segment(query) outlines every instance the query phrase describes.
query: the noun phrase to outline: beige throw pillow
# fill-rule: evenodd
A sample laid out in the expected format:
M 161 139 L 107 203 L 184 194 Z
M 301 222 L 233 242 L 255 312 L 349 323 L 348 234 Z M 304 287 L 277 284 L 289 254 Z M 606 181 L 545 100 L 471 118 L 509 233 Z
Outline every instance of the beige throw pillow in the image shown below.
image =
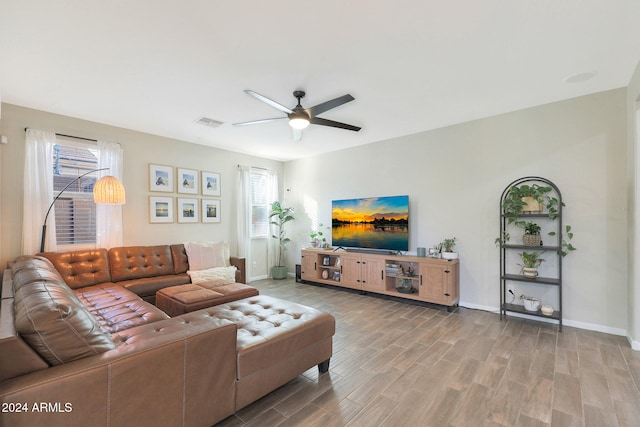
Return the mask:
M 184 244 L 188 259 L 189 267 L 189 271 L 195 271 L 218 267 L 226 267 L 230 266 L 230 252 L 228 242 L 220 241 L 222 242 L 188 242 Z

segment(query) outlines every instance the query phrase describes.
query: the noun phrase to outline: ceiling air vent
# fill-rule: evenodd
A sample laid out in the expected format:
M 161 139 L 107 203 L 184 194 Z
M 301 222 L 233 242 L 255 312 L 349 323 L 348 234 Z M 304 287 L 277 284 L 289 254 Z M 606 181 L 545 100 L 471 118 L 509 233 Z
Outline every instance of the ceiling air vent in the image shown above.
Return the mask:
M 213 128 L 220 126 L 224 122 L 219 121 L 206 117 L 203 116 L 195 121 L 196 123 Z

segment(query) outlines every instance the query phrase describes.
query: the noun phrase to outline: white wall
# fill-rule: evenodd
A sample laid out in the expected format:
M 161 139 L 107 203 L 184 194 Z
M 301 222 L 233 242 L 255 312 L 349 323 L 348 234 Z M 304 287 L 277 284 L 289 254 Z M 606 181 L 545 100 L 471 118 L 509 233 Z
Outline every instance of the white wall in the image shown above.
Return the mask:
M 625 88 L 470 122 L 436 130 L 286 163 L 284 188 L 288 189 L 287 202 L 297 208 L 297 220 L 289 233 L 296 239 L 289 252 L 290 271 L 300 259 L 299 249 L 307 245 L 309 228 L 312 222 L 330 224 L 332 199 L 408 194 L 410 198 L 410 251 L 434 245 L 446 237 L 457 236 L 461 262 L 461 304 L 497 311 L 499 304 L 499 253 L 494 243 L 499 231 L 499 197 L 505 186 L 517 178 L 533 175 L 545 177 L 559 186 L 566 205 L 564 221 L 572 226 L 575 233 L 573 241 L 578 250 L 564 259 L 564 316 L 568 324 L 625 335 L 627 327 L 627 257 L 626 131 Z
M 7 261 L 20 255 L 22 226 L 22 204 L 25 127 L 90 138 L 119 142 L 124 150 L 124 163 L 123 180 L 127 193 L 127 204 L 123 206 L 124 245 L 149 245 L 174 243 L 195 240 L 226 240 L 230 242 L 233 255 L 236 249 L 236 227 L 235 220 L 237 164 L 245 164 L 275 170 L 282 175 L 282 163 L 275 161 L 138 132 L 97 123 L 7 104 L 2 104 L 3 117 L 0 126 L 0 135 L 8 135 L 9 144 L 0 146 L 1 169 L 0 174 L 0 219 L 0 266 L 4 267 Z M 221 173 L 221 224 L 149 224 L 149 196 L 194 197 L 190 195 L 149 192 L 149 163 Z M 254 271 L 266 271 L 266 266 L 258 265 Z M 257 257 L 257 263 L 265 262 L 262 257 Z M 212 137 L 215 137 L 215 129 L 211 129 Z
M 629 210 L 628 233 L 629 237 L 628 248 L 629 277 L 628 288 L 628 324 L 629 330 L 628 337 L 634 349 L 640 350 L 640 272 L 637 266 L 640 241 L 640 228 L 638 224 L 640 220 L 640 175 L 637 170 L 640 163 L 640 151 L 638 147 L 640 143 L 640 63 L 639 63 L 631 80 L 627 91 L 628 133 L 628 159 L 629 171 L 628 178 Z

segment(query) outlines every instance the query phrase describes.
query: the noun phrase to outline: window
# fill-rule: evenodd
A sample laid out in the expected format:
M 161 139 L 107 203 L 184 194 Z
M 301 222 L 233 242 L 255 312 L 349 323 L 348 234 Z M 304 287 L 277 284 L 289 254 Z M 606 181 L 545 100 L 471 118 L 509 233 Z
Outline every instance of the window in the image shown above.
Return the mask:
M 269 214 L 270 210 L 268 180 L 267 174 L 262 172 L 250 172 L 250 189 L 251 211 L 251 238 L 266 238 L 270 237 L 269 228 Z
M 93 187 L 97 179 L 95 172 L 87 175 L 74 182 L 80 176 L 90 171 L 98 168 L 99 152 L 95 146 L 63 143 L 59 139 L 53 150 L 53 179 L 54 195 L 58 195 L 65 187 L 69 186 L 55 203 L 54 213 L 55 217 L 57 246 L 92 244 L 96 244 L 96 207 L 93 201 Z

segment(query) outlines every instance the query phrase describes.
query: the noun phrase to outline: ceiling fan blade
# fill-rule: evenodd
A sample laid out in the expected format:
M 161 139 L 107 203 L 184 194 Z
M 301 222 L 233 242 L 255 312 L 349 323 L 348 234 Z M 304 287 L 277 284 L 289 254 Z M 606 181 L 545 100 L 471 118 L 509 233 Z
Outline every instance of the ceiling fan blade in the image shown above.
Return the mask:
M 339 128 L 354 131 L 358 131 L 362 128 L 360 127 L 338 122 L 317 117 L 313 117 L 310 119 L 310 123 L 313 124 L 326 126 Z
M 245 90 L 245 94 L 246 93 L 263 102 L 264 102 L 273 107 L 288 114 L 292 113 L 293 111 L 287 107 L 284 106 L 258 93 L 251 90 Z
M 313 117 L 329 110 L 337 107 L 346 103 L 354 100 L 355 98 L 349 94 L 342 96 L 306 109 L 306 111 L 310 117 Z
M 246 122 L 234 123 L 233 126 L 241 126 L 258 124 L 263 123 L 280 120 L 289 118 L 287 117 L 279 117 L 275 118 L 263 119 L 258 120 L 248 121 Z

